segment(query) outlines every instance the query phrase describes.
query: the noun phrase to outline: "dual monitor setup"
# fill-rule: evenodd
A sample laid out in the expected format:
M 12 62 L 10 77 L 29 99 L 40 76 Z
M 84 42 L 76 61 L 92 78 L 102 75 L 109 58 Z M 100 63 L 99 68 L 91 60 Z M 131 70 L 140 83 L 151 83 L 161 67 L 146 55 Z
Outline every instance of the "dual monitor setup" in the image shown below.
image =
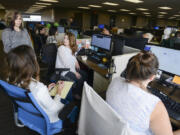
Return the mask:
M 170 76 L 174 76 L 175 75 L 180 76 L 180 51 L 178 50 L 161 47 L 159 46 L 147 45 L 147 40 L 142 38 L 125 38 L 118 36 L 113 36 L 115 37 L 100 34 L 96 34 L 92 36 L 91 45 L 92 46 L 91 49 L 97 52 L 97 50 L 102 50 L 99 52 L 111 52 L 112 57 L 115 53 L 115 55 L 119 55 L 123 54 L 123 47 L 124 45 L 127 46 L 141 50 L 143 50 L 150 51 L 156 55 L 159 61 L 159 70 L 160 70 L 164 73 L 166 73 L 170 75 Z M 117 53 L 117 48 L 120 48 L 121 50 L 120 49 Z
M 159 63 L 159 70 L 164 73 L 167 74 L 171 77 L 172 77 L 176 75 L 176 76 L 180 76 L 180 51 L 178 50 L 167 48 L 156 46 L 146 45 L 145 49 L 146 51 L 150 51 L 155 54 L 158 59 Z M 167 78 L 166 78 L 164 79 L 169 79 Z
M 57 29 L 58 27 L 58 33 L 65 33 L 66 31 L 70 32 L 74 34 L 77 39 L 78 36 L 78 30 L 69 28 L 70 29 L 66 29 L 66 28 L 62 26 L 58 26 Z

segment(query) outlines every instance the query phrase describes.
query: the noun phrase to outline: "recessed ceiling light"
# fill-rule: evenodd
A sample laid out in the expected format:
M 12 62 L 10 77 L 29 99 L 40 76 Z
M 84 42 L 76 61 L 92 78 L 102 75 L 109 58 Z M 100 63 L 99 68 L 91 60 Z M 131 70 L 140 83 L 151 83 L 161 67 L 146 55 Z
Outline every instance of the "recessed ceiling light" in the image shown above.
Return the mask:
M 115 10 L 106 10 L 109 12 L 118 12 Z
M 151 14 L 147 12 L 143 12 L 143 14 L 147 14 L 145 15 Z
M 54 0 L 41 0 L 39 1 L 47 2 L 58 3 L 60 1 Z
M 118 6 L 120 4 L 116 3 L 109 2 L 105 2 L 101 4 L 103 4 L 113 6 Z
M 88 6 L 96 8 L 101 8 L 103 6 L 95 5 L 88 5 Z
M 139 3 L 143 3 L 145 1 L 139 0 L 124 0 L 124 1 L 133 3 L 138 4 Z
M 49 3 L 45 3 L 41 2 L 36 2 L 36 4 L 41 5 L 48 5 L 46 6 L 51 5 L 53 4 Z
M 91 9 L 88 7 L 84 7 L 80 6 L 77 8 L 84 9 Z
M 163 6 L 164 7 L 159 7 L 159 9 L 170 10 L 173 8 L 169 7 Z
M 142 8 L 136 8 L 136 10 L 145 11 L 149 10 L 148 9 Z
M 158 12 L 161 14 L 167 14 L 167 12 Z
M 163 15 L 157 15 L 160 16 L 165 16 Z
M 131 10 L 124 9 L 120 9 L 120 11 L 122 11 L 127 12 Z
M 128 14 L 134 15 L 137 13 L 130 13 Z

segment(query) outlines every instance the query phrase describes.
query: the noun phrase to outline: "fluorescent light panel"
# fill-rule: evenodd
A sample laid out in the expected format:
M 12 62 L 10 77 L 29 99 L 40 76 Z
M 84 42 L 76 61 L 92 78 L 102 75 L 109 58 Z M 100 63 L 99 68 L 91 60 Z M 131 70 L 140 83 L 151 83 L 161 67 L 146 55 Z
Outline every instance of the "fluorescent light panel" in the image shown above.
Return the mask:
M 47 7 L 44 5 L 34 5 L 31 7 L 38 7 L 36 8 L 43 7 Z
M 172 16 L 179 17 L 180 15 L 174 15 Z
M 47 2 L 58 3 L 60 1 L 54 0 L 41 0 L 39 1 Z
M 128 14 L 134 15 L 137 13 L 130 13 Z
M 91 8 L 87 7 L 80 6 L 77 8 L 84 9 L 89 9 Z
M 88 5 L 88 6 L 96 8 L 101 8 L 103 6 L 95 5 Z
M 177 17 L 169 17 L 171 18 L 167 18 L 170 19 L 175 19 Z
M 170 10 L 173 8 L 169 7 L 163 6 L 164 7 L 159 7 L 159 9 Z
M 148 15 L 151 13 L 145 12 L 142 13 Z
M 109 2 L 105 2 L 101 4 L 103 4 L 113 6 L 118 6 L 120 4 L 116 3 Z
M 149 10 L 148 9 L 142 8 L 136 8 L 136 10 L 145 11 Z
M 124 0 L 124 1 L 133 3 L 138 4 L 139 3 L 143 3 L 145 1 L 139 0 Z
M 106 10 L 109 12 L 118 12 L 115 10 Z
M 158 12 L 161 14 L 167 14 L 167 12 Z
M 41 5 L 48 5 L 46 6 L 51 5 L 53 4 L 49 3 L 48 3 L 36 2 L 36 4 Z
M 131 10 L 124 9 L 120 9 L 120 11 L 122 11 L 127 12 Z

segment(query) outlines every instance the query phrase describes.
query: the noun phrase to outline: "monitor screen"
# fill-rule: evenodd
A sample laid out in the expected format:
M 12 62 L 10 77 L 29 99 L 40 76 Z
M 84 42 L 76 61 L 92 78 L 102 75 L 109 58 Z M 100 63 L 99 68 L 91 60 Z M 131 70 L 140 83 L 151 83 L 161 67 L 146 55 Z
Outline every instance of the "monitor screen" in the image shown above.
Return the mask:
M 180 77 L 180 51 L 178 50 L 171 49 L 162 47 L 155 46 L 151 46 L 147 45 L 150 49 L 150 51 L 156 55 L 159 61 L 159 69 L 172 74 L 179 75 Z
M 92 45 L 99 48 L 103 49 L 108 50 L 110 51 L 111 47 L 111 36 L 108 36 L 100 34 L 95 34 L 92 36 L 91 45 Z
M 59 26 L 58 29 L 58 33 L 65 33 L 65 28 L 61 26 Z
M 159 30 L 159 27 L 157 26 L 154 27 L 155 30 Z
M 45 22 L 43 21 L 41 21 L 41 25 L 45 25 Z
M 74 29 L 69 29 L 69 32 L 73 33 L 77 39 L 78 33 L 78 31 Z
M 103 29 L 104 28 L 104 24 L 99 24 L 98 27 L 99 29 Z

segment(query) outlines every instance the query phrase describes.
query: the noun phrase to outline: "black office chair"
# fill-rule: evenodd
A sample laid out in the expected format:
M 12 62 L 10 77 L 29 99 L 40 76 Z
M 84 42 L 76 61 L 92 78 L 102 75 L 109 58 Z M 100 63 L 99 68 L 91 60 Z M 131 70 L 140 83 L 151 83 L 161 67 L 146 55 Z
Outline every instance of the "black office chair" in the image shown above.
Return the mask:
M 180 43 L 174 43 L 174 49 L 180 50 Z

